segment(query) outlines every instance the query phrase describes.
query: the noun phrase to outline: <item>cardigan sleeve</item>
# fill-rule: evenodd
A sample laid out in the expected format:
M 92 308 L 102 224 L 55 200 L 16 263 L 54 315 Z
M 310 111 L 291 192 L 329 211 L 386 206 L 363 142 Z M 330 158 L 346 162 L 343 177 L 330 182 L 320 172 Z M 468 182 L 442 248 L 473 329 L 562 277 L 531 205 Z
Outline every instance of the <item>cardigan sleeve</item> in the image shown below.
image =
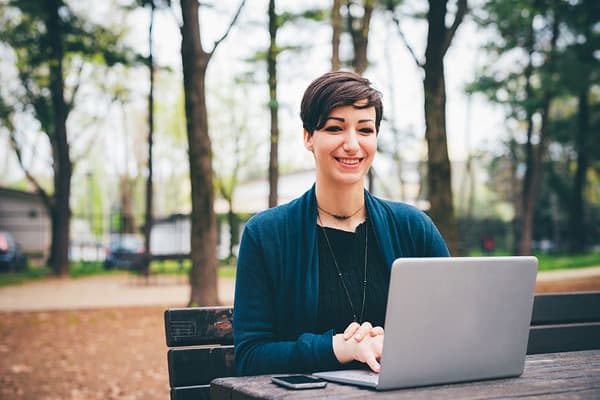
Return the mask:
M 270 275 L 264 249 L 259 245 L 260 241 L 255 238 L 256 233 L 251 226 L 247 226 L 241 240 L 236 277 L 234 309 L 234 328 L 235 360 L 238 375 L 255 375 L 273 373 L 310 372 L 318 370 L 339 368 L 340 364 L 334 355 L 332 342 L 333 330 L 320 334 L 304 332 L 293 340 L 285 340 L 275 336 L 275 321 L 283 317 L 276 315 L 276 302 L 282 300 L 276 298 L 276 280 L 272 273 Z M 295 310 L 286 310 L 292 314 Z
M 425 215 L 427 222 L 427 227 L 426 231 L 427 239 L 427 249 L 426 253 L 423 257 L 449 257 L 450 253 L 444 240 L 441 234 L 438 229 L 433 222 L 430 217 Z

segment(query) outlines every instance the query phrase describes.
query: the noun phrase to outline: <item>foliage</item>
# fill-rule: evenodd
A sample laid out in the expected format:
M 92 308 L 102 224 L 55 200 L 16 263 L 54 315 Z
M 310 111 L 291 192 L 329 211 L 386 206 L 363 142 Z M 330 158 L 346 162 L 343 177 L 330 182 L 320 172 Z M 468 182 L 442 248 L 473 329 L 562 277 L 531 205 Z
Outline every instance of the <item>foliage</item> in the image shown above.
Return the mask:
M 136 54 L 118 45 L 121 33 L 96 24 L 76 14 L 67 2 L 57 0 L 41 3 L 33 0 L 12 0 L 0 9 L 0 23 L 4 28 L 0 34 L 0 42 L 10 49 L 19 83 L 3 86 L 0 95 L 3 99 L 0 124 L 6 127 L 17 158 L 28 179 L 36 189 L 51 216 L 52 232 L 49 262 L 58 276 L 68 274 L 68 250 L 69 242 L 71 179 L 74 164 L 70 149 L 70 139 L 67 130 L 67 119 L 74 107 L 83 78 L 83 66 L 100 64 L 111 66 L 117 63 L 133 63 Z M 53 186 L 50 190 L 42 186 L 23 161 L 23 149 L 32 146 L 25 143 L 23 133 L 32 128 L 15 123 L 17 117 L 22 114 L 34 117 L 39 124 L 38 130 L 45 134 L 52 149 Z
M 476 20 L 494 36 L 486 47 L 488 62 L 482 69 L 478 78 L 467 87 L 467 92 L 478 92 L 484 94 L 490 102 L 504 105 L 510 137 L 505 141 L 502 153 L 493 159 L 490 167 L 493 187 L 515 207 L 515 239 L 523 228 L 520 210 L 526 208 L 525 195 L 531 188 L 535 154 L 540 152 L 542 172 L 537 202 L 533 210 L 533 237 L 559 239 L 556 245 L 565 248 L 568 240 L 570 250 L 581 251 L 593 241 L 594 209 L 599 205 L 594 203 L 586 184 L 597 173 L 590 166 L 600 161 L 600 149 L 597 134 L 600 128 L 597 112 L 600 99 L 592 94 L 598 90 L 600 63 L 598 57 L 593 55 L 599 44 L 600 32 L 594 28 L 600 20 L 600 3 L 586 0 L 570 2 L 541 2 L 530 0 L 511 0 L 501 2 L 489 1 L 475 12 Z M 542 139 L 545 120 L 547 133 Z
M 44 133 L 49 134 L 53 133 L 52 111 L 49 92 L 47 88 L 49 84 L 49 40 L 44 23 L 45 16 L 43 8 L 35 0 L 13 0 L 0 12 L 0 22 L 3 26 L 0 36 L 0 41 L 12 49 L 22 88 L 11 93 L 3 93 L 4 103 L 10 105 L 21 111 L 33 112 L 40 123 Z M 81 75 L 84 63 L 111 66 L 118 64 L 132 64 L 138 60 L 137 54 L 120 44 L 124 31 L 115 27 L 109 28 L 95 24 L 74 13 L 66 2 L 60 5 L 60 14 L 63 19 L 64 33 L 65 75 L 73 84 L 66 87 L 68 95 L 67 102 L 70 110 L 75 106 L 74 102 L 79 88 Z

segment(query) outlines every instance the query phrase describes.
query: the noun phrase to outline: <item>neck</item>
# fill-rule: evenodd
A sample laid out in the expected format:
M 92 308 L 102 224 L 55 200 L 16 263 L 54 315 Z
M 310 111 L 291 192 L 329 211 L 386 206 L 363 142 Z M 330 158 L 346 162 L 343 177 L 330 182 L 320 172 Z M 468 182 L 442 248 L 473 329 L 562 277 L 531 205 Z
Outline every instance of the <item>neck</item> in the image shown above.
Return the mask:
M 317 210 L 321 218 L 317 222 L 322 225 L 350 231 L 354 231 L 356 227 L 365 220 L 366 216 L 364 189 L 363 185 L 353 185 L 330 187 L 331 186 L 324 187 L 317 181 L 315 189 L 317 203 L 321 211 Z M 349 216 L 349 218 L 336 218 L 329 214 L 334 214 L 338 216 Z

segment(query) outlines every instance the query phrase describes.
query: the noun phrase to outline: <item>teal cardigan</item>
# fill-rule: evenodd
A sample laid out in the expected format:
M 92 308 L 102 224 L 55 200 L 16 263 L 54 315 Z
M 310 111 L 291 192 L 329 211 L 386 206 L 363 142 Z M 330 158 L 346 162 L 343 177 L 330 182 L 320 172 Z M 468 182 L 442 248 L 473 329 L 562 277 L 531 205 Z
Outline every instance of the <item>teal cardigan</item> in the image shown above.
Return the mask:
M 239 375 L 253 375 L 273 373 L 308 372 L 341 368 L 332 349 L 333 330 L 322 332 L 315 332 L 318 305 L 319 277 L 317 234 L 317 211 L 314 186 L 300 197 L 286 204 L 264 211 L 251 218 L 245 226 L 240 246 L 236 277 L 234 308 L 234 337 L 236 366 Z M 385 261 L 389 268 L 397 257 L 425 257 L 450 256 L 445 242 L 429 217 L 419 210 L 406 204 L 386 201 L 373 196 L 365 190 L 365 198 L 368 214 Z

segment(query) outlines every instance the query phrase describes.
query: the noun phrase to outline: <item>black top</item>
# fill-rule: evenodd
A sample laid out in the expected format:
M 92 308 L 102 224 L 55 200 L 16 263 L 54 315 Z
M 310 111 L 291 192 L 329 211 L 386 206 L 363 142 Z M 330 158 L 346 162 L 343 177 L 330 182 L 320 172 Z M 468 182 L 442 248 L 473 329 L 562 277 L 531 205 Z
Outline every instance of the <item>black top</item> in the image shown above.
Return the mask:
M 353 313 L 360 319 L 363 297 L 365 235 L 368 231 L 367 270 L 367 283 L 364 312 L 362 322 L 367 321 L 371 322 L 373 326 L 383 326 L 385 321 L 385 314 L 390 276 L 390 270 L 385 264 L 371 224 L 367 221 L 359 225 L 355 232 L 351 232 L 325 227 L 318 226 L 319 275 L 319 294 L 317 324 L 317 332 L 324 332 L 333 328 L 336 333 L 342 333 L 353 320 Z M 333 258 L 325 237 L 324 228 L 331 246 L 354 306 L 354 313 L 349 302 L 343 285 L 337 273 Z

